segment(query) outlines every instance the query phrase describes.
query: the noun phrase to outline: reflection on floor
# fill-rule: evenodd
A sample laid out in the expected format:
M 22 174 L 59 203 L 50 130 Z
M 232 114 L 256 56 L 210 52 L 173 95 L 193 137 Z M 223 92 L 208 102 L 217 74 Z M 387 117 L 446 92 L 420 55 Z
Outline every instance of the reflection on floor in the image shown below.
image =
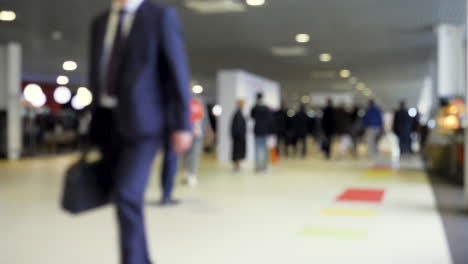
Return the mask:
M 239 174 L 233 174 L 228 167 L 220 166 L 210 159 L 204 159 L 201 170 L 200 184 L 196 189 L 178 185 L 176 196 L 184 202 L 177 208 L 160 208 L 151 204 L 159 197 L 156 164 L 153 179 L 148 191 L 147 222 L 151 251 L 158 264 L 282 264 L 286 263 L 303 264 L 317 263 L 324 264 L 447 264 L 451 262 L 441 221 L 436 209 L 433 195 L 427 178 L 420 170 L 403 168 L 397 172 L 382 168 L 373 168 L 368 161 L 343 160 L 326 162 L 317 157 L 304 160 L 284 160 L 267 174 L 256 175 L 247 170 Z M 51 264 L 118 263 L 114 214 L 113 208 L 107 208 L 79 217 L 72 217 L 60 211 L 58 205 L 63 171 L 74 157 L 60 157 L 8 163 L 0 161 L 0 263 L 25 264 Z

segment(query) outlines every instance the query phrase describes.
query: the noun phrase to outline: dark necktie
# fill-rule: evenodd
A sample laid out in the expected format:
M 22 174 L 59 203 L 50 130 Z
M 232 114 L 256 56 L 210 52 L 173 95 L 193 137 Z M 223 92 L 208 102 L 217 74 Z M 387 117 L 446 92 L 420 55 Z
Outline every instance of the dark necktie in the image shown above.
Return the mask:
M 123 48 L 123 24 L 125 16 L 125 11 L 120 9 L 118 23 L 112 48 L 110 55 L 107 69 L 106 82 L 106 90 L 108 95 L 116 95 L 117 78 L 119 66 Z

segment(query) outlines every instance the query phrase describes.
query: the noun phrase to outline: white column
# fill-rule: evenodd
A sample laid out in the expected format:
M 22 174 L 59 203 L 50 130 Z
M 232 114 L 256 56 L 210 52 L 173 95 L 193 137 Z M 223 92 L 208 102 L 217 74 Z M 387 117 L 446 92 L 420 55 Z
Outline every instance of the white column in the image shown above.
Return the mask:
M 15 160 L 20 158 L 22 150 L 22 133 L 21 110 L 20 100 L 21 80 L 21 65 L 22 59 L 21 46 L 16 43 L 11 43 L 4 46 L 0 46 L 0 96 L 0 110 L 6 110 L 7 116 L 6 125 L 6 147 L 8 159 Z
M 230 125 L 233 114 L 236 108 L 236 101 L 238 98 L 237 88 L 239 85 L 239 79 L 236 74 L 231 71 L 219 71 L 217 78 L 217 95 L 218 99 L 217 102 L 222 108 L 222 112 L 221 116 L 217 117 L 217 157 L 219 162 L 228 162 L 230 159 L 232 151 L 230 132 Z
M 465 82 L 464 77 L 465 66 L 464 57 L 464 35 L 463 26 L 457 25 L 443 24 L 437 27 L 438 43 L 438 97 L 449 97 L 460 96 L 464 94 L 464 86 Z
M 421 122 L 427 122 L 430 117 L 431 113 L 431 111 L 435 102 L 433 100 L 433 79 L 429 75 L 424 78 L 424 80 L 423 85 L 419 99 L 418 105 L 418 109 L 421 115 Z

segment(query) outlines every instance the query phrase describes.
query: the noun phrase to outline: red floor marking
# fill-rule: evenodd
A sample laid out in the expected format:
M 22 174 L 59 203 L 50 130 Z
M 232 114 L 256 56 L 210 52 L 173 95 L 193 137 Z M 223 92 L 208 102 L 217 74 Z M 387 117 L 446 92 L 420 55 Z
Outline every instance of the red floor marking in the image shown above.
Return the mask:
M 375 202 L 377 203 L 382 202 L 385 191 L 386 190 L 376 189 L 349 189 L 343 193 L 339 198 L 338 196 L 338 201 L 356 201 L 371 202 Z

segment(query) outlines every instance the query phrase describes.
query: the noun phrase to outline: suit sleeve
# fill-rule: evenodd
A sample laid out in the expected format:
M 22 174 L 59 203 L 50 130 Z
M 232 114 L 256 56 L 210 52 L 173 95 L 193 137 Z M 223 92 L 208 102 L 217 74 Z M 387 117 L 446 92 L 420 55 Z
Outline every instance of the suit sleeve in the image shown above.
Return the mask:
M 170 117 L 175 118 L 171 122 L 170 131 L 191 131 L 190 116 L 190 102 L 191 94 L 189 89 L 190 81 L 190 77 L 186 52 L 181 30 L 181 24 L 176 10 L 172 8 L 166 8 L 163 13 L 162 38 L 162 47 L 168 74 L 167 78 L 168 78 L 167 92 L 169 109 L 172 113 L 168 113 Z

